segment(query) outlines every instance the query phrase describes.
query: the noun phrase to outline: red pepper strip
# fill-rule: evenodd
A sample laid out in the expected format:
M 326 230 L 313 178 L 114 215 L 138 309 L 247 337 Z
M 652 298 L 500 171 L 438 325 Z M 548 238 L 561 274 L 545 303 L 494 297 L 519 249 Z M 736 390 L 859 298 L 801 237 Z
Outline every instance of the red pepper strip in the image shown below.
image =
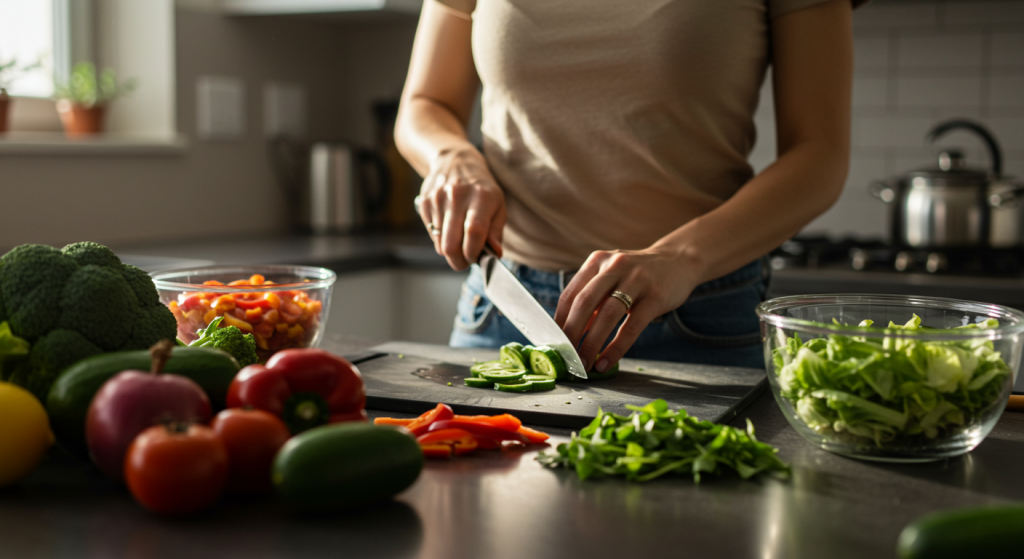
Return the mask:
M 455 415 L 453 419 L 460 420 L 470 421 L 474 423 L 484 424 L 503 429 L 507 431 L 514 432 L 518 430 L 521 425 L 521 421 L 516 417 L 506 413 L 504 414 L 493 416 L 478 415 L 474 416 L 460 415 Z
M 525 443 L 529 442 L 526 436 L 515 432 L 511 432 L 491 426 L 468 421 L 451 419 L 438 421 L 432 423 L 427 430 L 429 432 L 454 428 L 466 431 L 476 436 L 488 438 L 498 441 L 510 440 Z
M 473 434 L 464 430 L 452 428 L 433 431 L 418 437 L 417 440 L 421 445 L 430 446 L 441 444 L 449 445 L 453 447 L 456 455 L 461 455 L 472 451 L 477 448 L 478 444 Z
M 435 422 L 441 420 L 449 420 L 454 417 L 454 413 L 450 407 L 440 402 L 435 408 L 425 413 L 406 426 L 411 431 L 414 436 L 418 436 L 427 432 L 429 427 Z
M 426 458 L 441 458 L 448 459 L 452 457 L 453 450 L 451 446 L 443 444 L 437 444 L 433 445 L 421 445 L 421 450 Z
M 548 434 L 523 426 L 521 426 L 517 432 L 523 435 L 528 439 L 530 443 L 541 443 L 546 441 L 550 438 Z
M 258 308 L 266 310 L 271 308 L 270 303 L 265 298 L 253 299 L 246 299 L 235 297 L 235 303 L 236 307 L 244 309 L 254 309 Z
M 476 436 L 475 438 L 478 444 L 478 448 L 482 450 L 493 450 L 502 448 L 501 442 L 489 438 Z
M 399 418 L 379 417 L 374 419 L 374 425 L 408 426 L 412 422 L 416 419 L 414 418 Z

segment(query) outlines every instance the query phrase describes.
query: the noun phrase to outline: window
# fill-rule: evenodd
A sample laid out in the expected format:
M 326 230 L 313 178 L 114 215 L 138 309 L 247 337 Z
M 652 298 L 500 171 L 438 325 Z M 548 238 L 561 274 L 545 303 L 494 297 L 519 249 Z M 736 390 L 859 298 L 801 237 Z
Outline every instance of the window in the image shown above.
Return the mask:
M 18 73 L 8 89 L 8 93 L 15 96 L 48 97 L 53 94 L 53 83 L 54 63 L 56 58 L 67 59 L 56 55 L 55 42 L 66 43 L 66 40 L 55 41 L 56 35 L 55 4 L 62 3 L 57 0 L 0 0 L 0 64 L 15 60 L 19 66 L 27 66 L 38 61 L 42 65 L 30 71 Z

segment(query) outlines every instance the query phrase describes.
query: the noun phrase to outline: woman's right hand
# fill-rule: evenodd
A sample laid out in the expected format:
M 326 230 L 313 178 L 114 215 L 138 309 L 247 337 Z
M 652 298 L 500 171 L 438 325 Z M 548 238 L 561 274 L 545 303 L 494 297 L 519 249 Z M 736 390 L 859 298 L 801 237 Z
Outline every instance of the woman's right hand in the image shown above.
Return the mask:
M 417 200 L 417 209 L 424 224 L 430 233 L 437 253 L 444 256 L 453 270 L 464 270 L 477 260 L 486 242 L 501 256 L 502 233 L 506 220 L 506 209 L 503 192 L 492 175 L 482 154 L 471 146 L 464 148 L 441 151 L 431 164 Z

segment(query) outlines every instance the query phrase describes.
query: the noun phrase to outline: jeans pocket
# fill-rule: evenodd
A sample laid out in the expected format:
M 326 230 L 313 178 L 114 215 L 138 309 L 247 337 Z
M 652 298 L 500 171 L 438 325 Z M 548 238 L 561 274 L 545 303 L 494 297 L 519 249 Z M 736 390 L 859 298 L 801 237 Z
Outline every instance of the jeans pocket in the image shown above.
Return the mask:
M 669 326 L 676 335 L 684 340 L 703 347 L 724 349 L 737 348 L 761 344 L 760 324 L 754 310 L 756 306 L 764 300 L 765 282 L 753 284 L 690 301 L 669 313 L 666 317 Z
M 471 288 L 468 279 L 463 285 L 457 307 L 457 313 L 454 323 L 454 328 L 468 334 L 478 334 L 486 330 L 496 313 L 496 309 L 491 302 Z

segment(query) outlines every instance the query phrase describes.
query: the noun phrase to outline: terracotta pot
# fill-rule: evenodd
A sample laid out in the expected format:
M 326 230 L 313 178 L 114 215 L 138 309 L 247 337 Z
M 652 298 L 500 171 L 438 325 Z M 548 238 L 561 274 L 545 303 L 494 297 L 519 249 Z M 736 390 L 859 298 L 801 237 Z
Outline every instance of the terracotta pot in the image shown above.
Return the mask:
M 103 121 L 106 107 L 102 105 L 87 107 L 75 104 L 65 99 L 57 100 L 56 106 L 59 113 L 67 136 L 72 137 L 86 136 L 103 132 Z
M 4 133 L 8 131 L 8 118 L 10 102 L 10 98 L 6 91 L 0 90 L 0 133 Z

